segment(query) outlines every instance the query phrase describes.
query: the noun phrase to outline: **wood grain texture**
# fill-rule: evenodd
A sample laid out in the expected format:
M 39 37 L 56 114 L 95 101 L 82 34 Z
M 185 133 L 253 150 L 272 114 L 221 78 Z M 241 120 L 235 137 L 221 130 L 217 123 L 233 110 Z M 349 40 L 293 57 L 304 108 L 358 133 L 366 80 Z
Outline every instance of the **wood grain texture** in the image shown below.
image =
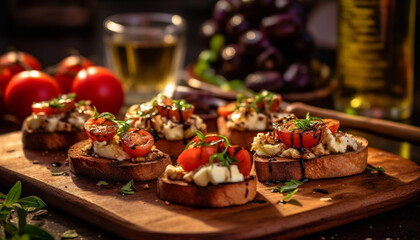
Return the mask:
M 96 181 L 72 175 L 65 163 L 66 152 L 36 151 L 22 148 L 20 131 L 0 136 L 0 184 L 10 188 L 17 180 L 22 180 L 24 193 L 37 195 L 50 204 L 127 239 L 152 238 L 163 239 L 171 238 L 178 239 L 194 238 L 225 239 L 242 239 L 276 235 L 286 238 L 296 237 L 333 227 L 398 207 L 417 200 L 420 195 L 420 168 L 416 163 L 393 154 L 370 148 L 368 163 L 374 166 L 381 166 L 386 169 L 386 174 L 374 174 L 369 171 L 350 177 L 325 180 L 313 180 L 303 185 L 288 204 L 278 204 L 283 197 L 281 193 L 271 193 L 263 182 L 257 182 L 257 200 L 246 205 L 217 209 L 199 208 L 199 209 L 173 204 L 167 204 L 157 198 L 156 191 L 156 181 L 142 182 L 136 183 L 137 191 L 135 195 L 119 195 L 119 189 L 127 182 L 115 182 L 105 186 L 96 186 Z M 67 171 L 70 175 L 64 176 L 52 176 L 51 171 Z M 327 190 L 330 194 L 312 193 L 313 188 L 321 188 Z M 52 167 L 50 163 L 59 161 L 64 164 L 58 168 Z M 319 199 L 329 197 L 331 201 L 324 202 Z M 142 189 L 145 184 L 149 186 L 148 190 Z

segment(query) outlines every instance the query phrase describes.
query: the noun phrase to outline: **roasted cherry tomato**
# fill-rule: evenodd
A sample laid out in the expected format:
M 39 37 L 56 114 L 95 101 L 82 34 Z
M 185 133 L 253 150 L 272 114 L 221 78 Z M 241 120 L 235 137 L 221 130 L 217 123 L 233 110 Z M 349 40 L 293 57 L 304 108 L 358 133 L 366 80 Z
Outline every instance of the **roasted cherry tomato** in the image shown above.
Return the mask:
M 226 145 L 224 141 L 221 137 L 217 136 L 213 136 L 209 135 L 211 136 L 206 136 L 204 142 L 208 144 L 214 142 L 219 142 L 216 144 L 214 144 L 215 147 L 216 145 L 219 151 L 223 151 L 224 150 Z M 196 143 L 200 143 L 201 141 L 201 139 L 200 138 L 196 136 L 191 141 Z M 213 145 L 212 143 L 211 145 Z
M 63 59 L 59 64 L 58 69 L 54 76 L 57 81 L 62 89 L 63 93 L 67 93 L 71 92 L 71 89 L 73 81 L 76 76 L 80 70 L 87 68 L 93 65 L 93 62 L 86 58 L 80 55 L 73 55 Z
M 176 120 L 180 121 L 184 121 L 188 119 L 194 112 L 194 106 L 190 104 L 189 104 L 184 100 L 174 100 L 161 96 L 156 101 L 156 106 L 160 115 L 169 119 L 175 118 Z
M 42 113 L 47 115 L 65 113 L 69 112 L 75 108 L 75 101 L 73 97 L 68 97 L 68 95 L 62 95 L 58 98 L 55 98 L 48 101 L 37 102 L 33 104 L 32 105 L 32 112 L 36 114 L 40 114 Z
M 323 122 L 326 123 L 326 127 L 333 133 L 331 134 L 335 134 L 337 132 L 340 125 L 340 122 L 338 120 L 334 119 L 322 119 Z
M 105 141 L 111 141 L 117 133 L 118 131 L 118 124 L 108 119 L 99 117 L 100 118 L 91 118 L 87 121 L 85 122 L 84 127 L 86 132 L 88 136 L 92 141 L 96 141 L 100 142 Z
M 249 175 L 250 171 L 251 171 L 252 165 L 251 157 L 249 153 L 245 148 L 238 146 L 229 146 L 228 151 L 229 155 L 237 159 L 238 161 L 237 165 L 239 170 L 245 177 Z
M 6 106 L 11 113 L 20 119 L 24 120 L 23 119 L 31 114 L 31 107 L 34 102 L 45 101 L 56 97 L 62 92 L 59 86 L 53 78 L 47 74 L 40 71 L 32 70 L 21 72 L 13 76 L 6 88 L 4 97 Z
M 138 129 L 139 128 L 132 128 L 121 137 L 123 150 L 127 153 L 132 157 L 142 157 L 149 153 L 154 143 L 154 139 L 152 135 L 146 131 Z
M 268 110 L 268 112 L 279 112 L 281 109 L 282 98 L 281 95 L 275 94 L 274 94 L 272 98 L 264 98 L 260 100 L 257 104 L 257 107 L 263 112 L 266 110 Z
M 195 147 L 184 150 L 179 156 L 177 160 L 180 166 L 187 172 L 192 171 L 196 169 L 202 165 L 209 163 L 209 160 L 210 156 L 218 152 L 217 147 L 211 146 L 204 146 L 200 147 Z M 216 162 L 216 159 L 214 159 L 214 162 Z
M 274 131 L 277 138 L 282 141 L 286 148 L 292 147 L 295 148 L 309 148 L 313 147 L 318 144 L 325 129 L 326 125 L 323 121 L 314 121 L 313 126 L 306 129 L 299 129 L 293 120 L 290 120 L 284 123 L 275 124 Z
M 236 102 L 232 102 L 224 106 L 218 107 L 217 111 L 220 116 L 226 117 L 233 113 L 235 110 L 236 106 Z
M 41 65 L 37 59 L 31 55 L 27 53 L 19 51 L 10 51 L 0 56 L 0 66 L 9 68 L 13 75 L 22 71 L 27 70 L 40 70 L 42 69 Z

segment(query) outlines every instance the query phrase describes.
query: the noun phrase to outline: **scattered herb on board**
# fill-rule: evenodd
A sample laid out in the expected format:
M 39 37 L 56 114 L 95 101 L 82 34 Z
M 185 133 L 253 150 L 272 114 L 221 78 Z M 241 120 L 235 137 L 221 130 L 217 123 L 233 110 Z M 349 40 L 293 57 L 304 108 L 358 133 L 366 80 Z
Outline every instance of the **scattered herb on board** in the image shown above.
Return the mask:
M 0 205 L 0 229 L 3 233 L 2 235 L 8 237 L 8 239 L 33 239 L 54 240 L 54 237 L 49 233 L 38 226 L 29 224 L 27 224 L 26 219 L 28 211 L 32 211 L 36 209 L 45 208 L 45 203 L 41 199 L 35 196 L 31 196 L 20 198 L 21 195 L 22 185 L 19 180 L 9 191 L 5 196 L 3 193 L 2 197 L 4 200 Z M 16 213 L 18 220 L 11 221 L 12 218 L 14 218 L 11 214 L 12 210 Z
M 296 192 L 298 191 L 298 187 L 302 185 L 303 183 L 303 182 L 296 180 L 292 180 L 288 182 L 285 182 L 283 186 L 277 186 L 268 188 L 271 189 L 272 192 L 276 192 L 287 193 L 287 194 L 283 199 L 282 201 L 285 201 L 291 199 Z
M 100 186 L 105 186 L 109 184 L 105 181 L 97 181 L 99 182 L 95 185 Z
M 69 230 L 65 231 L 62 235 L 61 233 L 61 238 L 64 239 L 72 239 L 78 237 L 78 232 L 77 234 L 76 230 L 72 229 L 73 230 Z
M 380 166 L 375 167 L 369 166 L 368 166 L 365 168 L 372 171 L 376 171 L 384 173 L 385 171 L 385 169 Z
M 127 183 L 127 184 L 123 186 L 120 190 L 121 193 L 127 195 L 131 195 L 135 194 L 136 190 L 137 190 L 135 186 L 134 187 L 134 183 L 133 179 L 131 180 Z
M 51 172 L 52 176 L 57 176 L 68 175 L 66 172 L 62 171 L 53 171 Z

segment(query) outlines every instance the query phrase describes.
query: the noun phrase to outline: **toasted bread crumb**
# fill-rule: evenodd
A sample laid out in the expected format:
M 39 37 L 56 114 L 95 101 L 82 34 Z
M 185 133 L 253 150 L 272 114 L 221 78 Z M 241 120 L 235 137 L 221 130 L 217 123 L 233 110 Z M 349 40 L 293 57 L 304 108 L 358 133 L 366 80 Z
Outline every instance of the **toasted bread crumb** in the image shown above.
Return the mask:
M 144 184 L 143 187 L 144 190 L 148 190 L 149 189 L 149 185 L 148 184 Z
M 330 201 L 333 199 L 329 197 L 330 198 L 320 198 L 320 201 L 327 202 L 325 201 Z

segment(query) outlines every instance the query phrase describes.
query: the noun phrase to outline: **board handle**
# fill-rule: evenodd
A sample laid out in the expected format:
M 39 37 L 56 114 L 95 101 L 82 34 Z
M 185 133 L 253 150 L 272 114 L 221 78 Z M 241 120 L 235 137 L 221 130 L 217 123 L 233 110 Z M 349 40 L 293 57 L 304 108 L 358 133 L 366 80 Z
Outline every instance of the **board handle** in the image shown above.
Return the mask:
M 420 128 L 413 126 L 405 124 L 379 119 L 360 116 L 355 116 L 346 114 L 338 111 L 332 110 L 311 106 L 301 102 L 295 102 L 287 106 L 285 110 L 292 113 L 301 118 L 305 117 L 306 113 L 310 111 L 311 115 L 323 118 L 331 118 L 339 120 L 341 125 L 346 127 L 358 129 L 381 134 L 387 136 L 394 137 L 401 140 L 410 142 L 415 143 L 420 143 Z

